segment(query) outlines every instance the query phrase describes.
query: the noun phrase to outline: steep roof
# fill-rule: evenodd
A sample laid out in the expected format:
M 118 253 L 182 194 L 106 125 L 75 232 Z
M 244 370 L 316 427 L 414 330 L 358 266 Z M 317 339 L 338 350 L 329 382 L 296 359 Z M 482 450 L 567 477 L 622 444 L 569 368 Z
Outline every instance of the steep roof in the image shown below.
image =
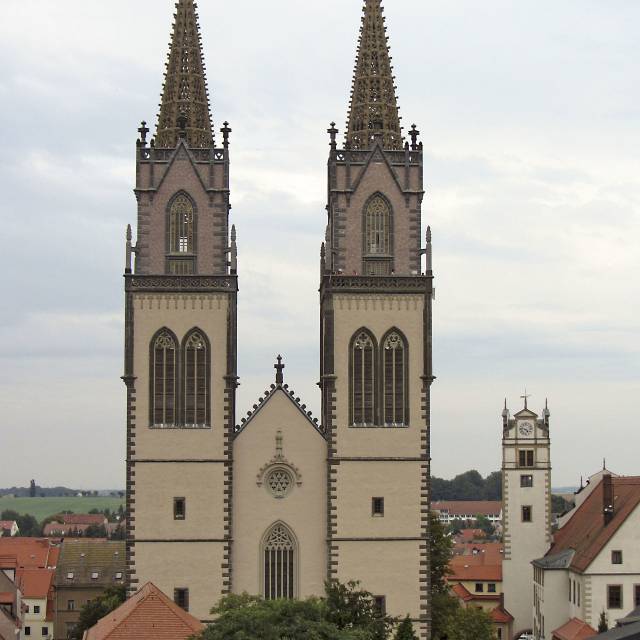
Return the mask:
M 56 586 L 61 587 L 72 585 L 86 584 L 107 586 L 115 584 L 121 584 L 126 570 L 125 541 L 111 541 L 99 539 L 66 539 L 62 545 L 62 549 L 58 563 L 55 580 Z M 72 579 L 67 578 L 70 573 L 74 574 Z M 94 573 L 98 574 L 97 578 L 91 578 Z M 120 578 L 116 578 L 116 574 L 121 574 Z
M 107 519 L 103 514 L 61 514 L 58 518 L 63 524 L 90 525 L 103 525 Z
M 490 612 L 491 618 L 494 623 L 503 624 L 507 624 L 515 619 L 513 617 L 503 606 L 499 605 Z
M 85 632 L 83 640 L 184 640 L 203 630 L 204 625 L 191 615 L 182 609 L 149 581 L 133 596 L 114 611 L 103 618 L 93 627 Z
M 380 135 L 382 146 L 386 149 L 401 149 L 403 145 L 394 79 L 381 0 L 365 0 L 361 25 L 347 121 L 346 145 L 354 149 L 370 149 L 372 136 Z
M 19 569 L 17 573 L 17 583 L 24 598 L 41 599 L 46 599 L 51 589 L 55 571 L 54 569 L 40 568 L 34 569 Z
M 15 558 L 17 568 L 55 567 L 57 563 L 60 550 L 61 548 L 46 538 L 12 537 L 2 537 L 0 540 L 0 557 Z
M 160 148 L 176 148 L 182 129 L 190 148 L 209 148 L 213 146 L 213 137 L 204 60 L 195 0 L 178 0 L 175 12 L 173 30 L 165 76 L 155 139 L 155 145 Z
M 640 501 L 640 477 L 617 477 L 611 479 L 613 490 L 613 505 L 614 511 L 612 520 L 606 525 L 603 516 L 603 480 L 597 486 L 577 510 L 567 524 L 555 533 L 553 544 L 545 557 L 555 556 L 561 552 L 571 550 L 575 551 L 570 564 L 571 569 L 581 572 L 585 571 L 638 505 Z
M 492 559 L 488 559 L 482 554 L 468 556 L 453 556 L 449 564 L 450 573 L 448 576 L 448 581 L 493 581 L 498 582 L 502 580 L 502 564 L 501 559 L 497 562 Z
M 573 618 L 551 633 L 553 637 L 559 640 L 586 640 L 593 637 L 598 632 L 586 623 L 576 618 Z

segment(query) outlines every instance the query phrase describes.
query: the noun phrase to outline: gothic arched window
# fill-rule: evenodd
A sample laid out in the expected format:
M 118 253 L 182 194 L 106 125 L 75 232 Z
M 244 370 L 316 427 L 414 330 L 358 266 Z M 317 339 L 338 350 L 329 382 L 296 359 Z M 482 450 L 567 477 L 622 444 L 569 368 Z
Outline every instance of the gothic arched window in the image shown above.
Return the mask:
M 170 212 L 170 228 L 169 232 L 170 250 L 171 253 L 194 253 L 194 208 L 192 202 L 185 194 L 181 193 L 175 197 L 171 205 Z
M 392 230 L 391 209 L 386 199 L 380 194 L 376 194 L 368 201 L 364 211 L 363 230 L 363 271 L 365 275 L 387 275 L 391 273 L 392 267 Z
M 408 355 L 406 341 L 400 332 L 396 330 L 391 330 L 382 341 L 381 357 L 382 363 L 382 413 L 385 426 L 404 425 L 408 424 L 408 382 L 407 378 L 408 366 Z
M 352 338 L 350 348 L 350 386 L 351 424 L 374 424 L 375 420 L 376 352 L 375 338 L 365 329 L 361 329 Z
M 210 381 L 210 353 L 209 344 L 205 334 L 198 329 L 194 329 L 184 338 L 183 347 L 182 408 L 185 426 L 209 426 L 209 411 L 210 401 L 209 397 Z
M 295 598 L 297 590 L 296 580 L 297 574 L 297 546 L 294 536 L 287 526 L 282 523 L 275 523 L 263 538 L 263 594 L 265 599 Z
M 153 338 L 151 344 L 151 404 L 150 417 L 153 425 L 174 425 L 176 421 L 177 403 L 177 392 L 178 346 L 176 337 L 167 329 L 161 329 Z

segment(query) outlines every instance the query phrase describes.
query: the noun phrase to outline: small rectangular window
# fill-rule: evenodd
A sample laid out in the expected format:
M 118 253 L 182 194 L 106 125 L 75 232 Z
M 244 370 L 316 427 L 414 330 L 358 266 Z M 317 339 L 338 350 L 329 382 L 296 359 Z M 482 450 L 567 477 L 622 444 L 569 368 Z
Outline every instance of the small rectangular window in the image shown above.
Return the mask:
M 48 631 L 48 627 L 42 627 L 42 636 L 47 637 L 49 633 Z
M 30 636 L 31 634 L 31 628 L 30 626 L 26 626 L 24 629 L 24 632 L 25 636 Z
M 640 607 L 640 584 L 636 584 L 635 586 L 634 584 L 634 606 L 636 607 Z
M 528 488 L 533 487 L 533 476 L 531 475 L 521 475 L 520 478 L 520 486 L 524 488 Z
M 70 611 L 74 611 L 75 609 L 75 601 L 73 600 L 68 600 L 67 605 L 67 610 Z
M 174 520 L 184 520 L 186 516 L 186 498 L 182 497 L 174 498 Z
M 372 497 L 372 515 L 380 517 L 384 516 L 384 497 Z
M 609 609 L 621 609 L 623 606 L 623 600 L 622 585 L 607 585 L 607 605 Z
M 68 580 L 72 580 L 74 577 L 74 573 L 72 572 L 68 572 L 67 574 L 67 578 Z
M 40 612 L 40 606 L 38 605 L 34 605 L 33 609 L 33 613 L 35 614 L 39 614 Z
M 189 590 L 186 588 L 175 588 L 174 591 L 174 602 L 180 607 L 186 611 L 190 610 L 189 609 Z
M 476 593 L 480 593 L 484 592 L 484 584 L 482 583 L 475 583 L 475 591 Z
M 522 522 L 532 522 L 532 506 L 527 505 L 523 505 L 525 506 L 522 506 Z
M 611 560 L 612 564 L 622 564 L 623 562 L 622 551 L 620 550 L 613 550 L 611 553 Z
M 123 573 L 121 572 L 116 572 L 115 577 L 116 580 L 122 580 L 123 576 Z
M 494 583 L 489 583 L 488 586 L 488 592 L 491 593 L 496 593 L 496 584 Z
M 374 606 L 376 613 L 380 616 L 386 616 L 386 597 L 378 595 L 379 596 L 374 596 Z
M 97 572 L 92 572 L 91 575 L 91 579 L 93 580 L 97 580 L 99 576 L 99 573 Z
M 519 450 L 519 467 L 534 467 L 534 450 Z

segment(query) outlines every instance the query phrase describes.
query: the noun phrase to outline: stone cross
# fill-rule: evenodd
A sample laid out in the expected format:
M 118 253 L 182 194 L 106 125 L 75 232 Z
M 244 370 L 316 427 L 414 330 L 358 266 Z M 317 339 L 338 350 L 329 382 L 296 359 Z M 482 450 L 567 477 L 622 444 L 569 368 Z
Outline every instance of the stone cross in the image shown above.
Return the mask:
M 277 359 L 277 364 L 273 365 L 276 370 L 276 384 L 283 384 L 283 371 L 285 366 L 282 362 L 282 356 L 278 354 Z

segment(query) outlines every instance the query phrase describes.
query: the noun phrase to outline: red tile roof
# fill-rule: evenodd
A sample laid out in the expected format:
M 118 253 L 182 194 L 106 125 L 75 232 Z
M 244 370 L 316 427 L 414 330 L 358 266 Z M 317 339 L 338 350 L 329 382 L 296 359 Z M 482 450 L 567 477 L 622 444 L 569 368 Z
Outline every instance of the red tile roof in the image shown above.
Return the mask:
M 450 588 L 458 598 L 466 602 L 473 599 L 473 595 L 460 583 L 456 583 Z
M 117 609 L 103 618 L 93 627 L 85 633 L 83 640 L 185 640 L 204 629 L 204 625 L 172 601 L 154 585 L 149 582 Z
M 60 514 L 57 518 L 61 520 L 63 524 L 80 525 L 105 525 L 108 519 L 102 514 Z
M 0 604 L 13 604 L 15 600 L 15 594 L 11 592 L 0 592 Z
M 500 543 L 494 543 L 491 545 L 470 545 L 472 549 L 478 549 L 479 552 L 471 555 L 454 555 L 449 562 L 449 567 L 450 573 L 448 577 L 449 581 L 489 581 L 498 582 L 502 580 L 502 555 L 499 553 Z M 491 551 L 485 552 L 479 551 L 483 547 L 487 547 Z
M 505 609 L 500 605 L 499 605 L 490 612 L 490 617 L 494 623 L 503 624 L 508 624 L 514 620 L 513 616 Z
M 13 526 L 17 524 L 15 521 L 1 520 L 0 521 L 0 529 L 7 529 L 9 530 L 13 528 Z
M 471 556 L 479 554 L 483 555 L 485 564 L 501 564 L 504 556 L 504 547 L 503 543 L 497 542 L 480 542 L 476 543 L 456 542 L 453 546 L 453 553 L 457 556 Z
M 483 530 L 479 529 L 462 529 L 459 533 L 455 535 L 456 542 L 470 542 L 476 539 L 486 538 L 486 534 Z
M 432 509 L 439 511 L 448 511 L 452 516 L 461 515 L 469 515 L 473 516 L 478 515 L 499 515 L 502 509 L 502 505 L 501 501 L 438 501 L 432 503 Z
M 54 569 L 37 568 L 39 569 L 19 569 L 17 573 L 17 583 L 24 598 L 42 599 L 46 599 L 50 592 L 55 571 Z
M 598 485 L 586 499 L 566 525 L 557 531 L 554 535 L 554 543 L 545 556 L 550 556 L 571 549 L 576 550 L 571 563 L 571 568 L 577 571 L 585 571 L 627 518 L 636 508 L 640 502 L 640 477 L 613 477 L 612 481 L 614 500 L 614 510 L 613 519 L 605 526 L 603 514 L 603 481 Z
M 18 568 L 56 567 L 60 551 L 59 546 L 54 545 L 51 541 L 45 538 L 11 537 L 2 537 L 0 540 L 0 557 L 4 557 L 15 558 Z
M 576 618 L 573 618 L 551 633 L 554 640 L 585 640 L 592 637 L 597 634 L 597 631 L 584 622 Z

